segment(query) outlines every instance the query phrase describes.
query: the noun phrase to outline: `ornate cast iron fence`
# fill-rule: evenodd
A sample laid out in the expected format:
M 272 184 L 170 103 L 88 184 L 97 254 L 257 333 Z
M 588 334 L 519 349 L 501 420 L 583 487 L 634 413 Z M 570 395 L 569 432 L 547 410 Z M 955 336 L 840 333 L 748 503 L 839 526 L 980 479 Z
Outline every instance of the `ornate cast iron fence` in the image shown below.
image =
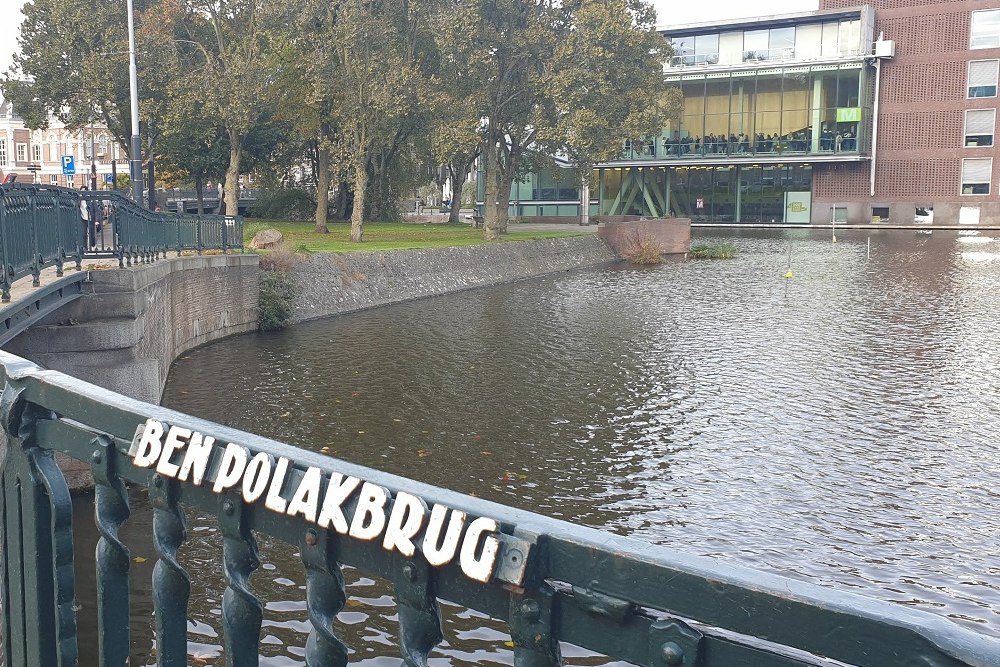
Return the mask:
M 32 275 L 34 285 L 38 286 L 40 273 L 46 267 L 55 266 L 60 277 L 66 263 L 73 263 L 78 271 L 84 258 L 117 258 L 120 266 L 153 259 L 169 251 L 195 250 L 199 253 L 207 249 L 224 251 L 242 248 L 242 217 L 170 214 L 148 211 L 116 192 L 88 192 L 48 186 L 16 186 L 0 186 L 0 297 L 4 303 L 10 301 L 10 285 L 19 278 Z M 91 222 L 89 226 L 82 215 L 84 207 Z
M 339 564 L 348 564 L 392 582 L 398 611 L 400 651 L 407 665 L 422 665 L 443 636 L 437 599 L 452 601 L 509 623 L 516 666 L 539 667 L 559 664 L 561 640 L 639 665 L 662 667 L 848 665 L 880 667 L 1000 665 L 1000 642 L 923 612 L 702 558 L 577 526 L 375 471 L 124 397 L 0 352 L 4 384 L 0 411 L 9 446 L 2 477 L 2 518 L 5 538 L 3 584 L 7 665 L 77 665 L 71 498 L 52 453 L 61 452 L 90 465 L 96 482 L 95 518 L 101 535 L 96 554 L 100 665 L 127 665 L 130 643 L 128 600 L 130 553 L 118 534 L 130 516 L 126 483 L 147 488 L 154 511 L 153 536 L 158 559 L 152 575 L 157 661 L 162 666 L 187 664 L 187 608 L 192 579 L 176 558 L 185 538 L 185 506 L 218 516 L 226 581 L 221 618 L 226 665 L 257 666 L 263 602 L 254 594 L 251 575 L 260 564 L 254 534 L 272 535 L 299 551 L 306 578 L 305 602 L 312 628 L 304 649 L 310 667 L 347 664 L 348 650 L 338 637 L 336 617 L 347 601 Z

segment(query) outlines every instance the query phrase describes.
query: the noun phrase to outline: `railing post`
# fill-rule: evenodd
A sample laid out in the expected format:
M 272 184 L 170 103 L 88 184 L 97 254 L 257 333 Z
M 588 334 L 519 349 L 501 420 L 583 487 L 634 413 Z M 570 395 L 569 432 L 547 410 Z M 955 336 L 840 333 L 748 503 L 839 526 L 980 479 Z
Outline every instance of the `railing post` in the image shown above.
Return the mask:
M 246 514 L 248 510 L 237 493 L 229 493 L 222 497 L 220 505 L 219 522 L 224 539 L 223 546 L 223 556 L 227 587 L 223 595 L 222 612 L 224 653 L 227 667 L 256 667 L 259 663 L 259 643 L 263 617 L 263 604 L 248 588 L 249 577 L 260 565 L 256 542 L 250 529 Z
M 196 226 L 196 243 L 197 253 L 199 256 L 202 255 L 203 245 L 203 234 L 202 229 L 203 225 L 203 221 L 199 219 Z
M 31 270 L 32 278 L 32 286 L 36 287 L 40 286 L 40 274 L 41 270 L 39 245 L 38 240 L 38 225 L 36 205 L 36 193 L 32 192 L 28 198 L 30 208 L 32 253 L 33 254 Z
M 95 439 L 91 461 L 95 484 L 95 522 L 101 536 L 96 547 L 98 636 L 100 649 L 100 663 L 102 667 L 128 664 L 130 653 L 130 628 L 129 605 L 123 601 L 129 601 L 130 552 L 119 536 L 119 530 L 130 515 L 127 490 L 116 472 L 117 452 L 112 441 L 104 435 Z
M 152 583 L 155 617 L 156 647 L 159 667 L 187 667 L 187 607 L 191 585 L 189 576 L 177 561 L 177 553 L 186 536 L 184 519 L 177 499 L 176 482 L 156 473 L 149 488 L 149 496 L 154 509 L 153 531 L 154 545 L 159 558 L 153 569 Z
M 7 438 L 7 453 L 2 476 L 2 509 L 5 550 L 3 565 L 4 638 L 7 664 L 13 667 L 24 665 L 77 665 L 73 556 L 72 503 L 68 487 L 51 450 L 40 448 L 37 443 L 39 422 L 48 420 L 49 411 L 24 402 L 21 396 L 23 389 L 8 382 L 0 400 L 0 413 Z
M 8 239 L 7 190 L 0 187 L 0 261 L 2 261 L 2 266 L 0 266 L 0 302 L 9 304 L 11 297 L 10 291 L 11 287 L 10 277 L 12 273 L 12 262 L 10 256 L 9 243 Z
M 306 569 L 306 605 L 308 615 L 313 627 L 307 639 L 305 655 L 306 663 L 309 667 L 348 665 L 348 649 L 334 631 L 337 615 L 344 607 L 346 600 L 343 576 L 338 564 L 333 556 L 333 543 L 330 531 L 319 532 L 311 528 L 306 531 L 300 545 L 300 554 Z

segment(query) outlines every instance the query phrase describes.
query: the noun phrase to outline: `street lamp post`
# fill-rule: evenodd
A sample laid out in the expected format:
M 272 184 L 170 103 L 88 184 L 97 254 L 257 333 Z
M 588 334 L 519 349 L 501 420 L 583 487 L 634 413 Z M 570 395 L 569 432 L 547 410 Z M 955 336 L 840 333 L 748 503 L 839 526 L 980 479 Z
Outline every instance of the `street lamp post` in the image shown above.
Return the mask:
M 130 94 L 131 100 L 131 122 L 132 128 L 131 143 L 130 176 L 132 181 L 133 199 L 142 206 L 143 197 L 143 177 L 141 159 L 141 150 L 139 120 L 138 93 L 134 21 L 133 0 L 127 0 L 129 51 Z

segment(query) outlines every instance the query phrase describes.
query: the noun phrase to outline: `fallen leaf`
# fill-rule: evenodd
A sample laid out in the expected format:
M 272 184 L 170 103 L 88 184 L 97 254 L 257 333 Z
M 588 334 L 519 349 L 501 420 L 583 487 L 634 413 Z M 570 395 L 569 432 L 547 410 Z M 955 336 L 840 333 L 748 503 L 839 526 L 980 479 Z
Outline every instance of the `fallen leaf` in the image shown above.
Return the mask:
M 147 561 L 147 558 L 141 556 L 137 556 L 132 560 L 137 563 L 143 563 Z
M 492 452 L 488 451 L 481 451 L 481 454 L 487 456 L 491 456 L 492 454 Z
M 283 418 L 290 416 L 290 412 L 285 412 L 281 414 L 280 417 Z
M 430 455 L 429 451 L 425 449 L 419 449 L 417 452 L 418 457 L 425 457 Z

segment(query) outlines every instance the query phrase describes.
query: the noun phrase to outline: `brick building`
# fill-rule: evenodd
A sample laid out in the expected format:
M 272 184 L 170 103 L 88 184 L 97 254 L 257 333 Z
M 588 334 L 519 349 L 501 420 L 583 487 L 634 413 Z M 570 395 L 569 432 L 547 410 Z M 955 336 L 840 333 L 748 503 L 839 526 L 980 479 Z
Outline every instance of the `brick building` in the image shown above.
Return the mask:
M 813 208 L 845 207 L 849 221 L 865 221 L 870 214 L 899 223 L 912 222 L 916 213 L 939 224 L 976 223 L 1000 224 L 1000 202 L 997 179 L 1000 162 L 996 140 L 997 90 L 1000 55 L 1000 9 L 996 0 L 876 0 L 871 4 L 875 15 L 875 34 L 895 42 L 895 57 L 882 60 L 876 149 L 871 162 L 816 171 L 813 194 Z M 842 0 L 821 0 L 821 9 L 845 8 L 853 4 Z

